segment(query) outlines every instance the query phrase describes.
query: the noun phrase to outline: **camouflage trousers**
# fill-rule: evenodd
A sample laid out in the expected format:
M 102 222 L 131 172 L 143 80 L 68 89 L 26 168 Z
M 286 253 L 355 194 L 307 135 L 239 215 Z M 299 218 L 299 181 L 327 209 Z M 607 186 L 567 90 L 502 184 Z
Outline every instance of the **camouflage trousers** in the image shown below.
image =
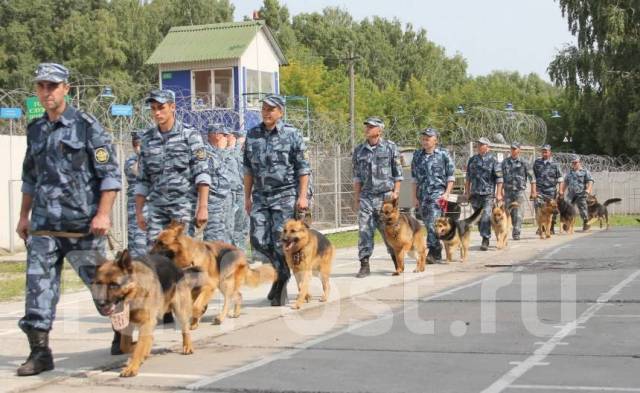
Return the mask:
M 229 243 L 231 239 L 230 233 L 228 231 L 226 219 L 229 211 L 232 209 L 232 196 L 230 193 L 226 195 L 222 195 L 213 193 L 215 194 L 209 194 L 208 207 L 208 220 L 205 229 L 204 228 L 203 240 L 208 241 L 213 241 L 217 240 Z
M 253 202 L 250 217 L 250 241 L 253 251 L 257 251 L 257 254 L 265 257 L 271 262 L 278 273 L 279 279 L 286 280 L 290 277 L 290 272 L 285 260 L 281 242 L 281 236 L 285 222 L 294 217 L 294 209 L 296 201 L 296 195 L 273 195 L 267 196 L 254 193 L 252 197 Z
M 512 226 L 512 236 L 519 236 L 521 233 L 521 229 L 524 217 L 524 213 L 526 204 L 526 199 L 524 195 L 524 191 L 516 191 L 512 192 L 505 192 L 505 205 L 507 208 L 514 202 L 518 204 L 518 207 L 513 209 L 511 212 Z
M 175 205 L 165 206 L 167 205 L 159 206 L 155 205 L 151 202 L 147 202 L 148 216 L 146 219 L 147 229 L 147 244 L 149 248 L 151 248 L 155 240 L 163 229 L 173 220 L 184 223 L 189 230 L 189 234 L 193 236 L 194 230 L 192 226 L 194 219 L 194 202 L 184 201 L 180 201 L 183 203 L 176 203 Z
M 491 195 L 483 195 L 473 194 L 470 199 L 470 203 L 473 209 L 476 210 L 482 208 L 484 208 L 478 223 L 478 228 L 481 235 L 483 239 L 491 239 L 491 213 L 493 206 L 494 196 L 490 194 Z
M 105 237 L 95 238 L 92 234 L 80 239 L 45 236 L 32 236 L 27 239 L 27 260 L 26 283 L 25 316 L 19 320 L 18 326 L 25 332 L 31 329 L 35 329 L 47 331 L 51 330 L 53 322 L 56 316 L 56 306 L 59 300 L 62 267 L 65 257 L 72 266 L 87 287 L 91 285 L 98 263 L 105 258 Z
M 147 236 L 146 232 L 139 228 L 136 218 L 135 207 L 135 199 L 129 198 L 127 205 L 127 215 L 128 219 L 127 226 L 127 248 L 132 257 L 135 258 L 145 255 L 147 252 Z
M 374 237 L 375 229 L 378 229 L 384 240 L 384 226 L 380 216 L 382 205 L 384 201 L 391 193 L 381 193 L 379 194 L 361 194 L 360 199 L 358 217 L 359 232 L 358 249 L 358 259 L 368 258 L 372 255 L 374 248 Z M 392 257 L 394 254 L 387 246 L 387 250 Z
M 246 241 L 249 230 L 249 218 L 245 212 L 244 203 L 244 191 L 231 191 L 231 207 L 228 211 L 227 219 L 228 231 L 231 237 L 231 243 L 242 250 L 246 250 Z
M 427 232 L 427 246 L 431 252 L 435 252 L 437 254 L 442 251 L 442 246 L 436 235 L 435 228 L 435 222 L 443 213 L 441 207 L 437 202 L 437 198 L 433 199 L 427 199 L 423 200 L 420 207 L 421 211 L 421 215 Z
M 575 195 L 569 195 L 569 202 L 575 205 L 579 212 L 580 216 L 584 223 L 588 223 L 588 212 L 587 197 L 586 193 Z

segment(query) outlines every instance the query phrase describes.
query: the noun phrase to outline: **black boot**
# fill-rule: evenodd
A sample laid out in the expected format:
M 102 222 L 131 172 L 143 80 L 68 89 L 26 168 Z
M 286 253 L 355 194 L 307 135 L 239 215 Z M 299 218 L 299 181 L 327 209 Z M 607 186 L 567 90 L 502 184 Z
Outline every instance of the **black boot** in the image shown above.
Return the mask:
M 121 337 L 121 333 L 117 331 L 114 330 L 114 334 L 113 339 L 111 344 L 110 353 L 112 355 L 119 355 L 123 354 L 123 353 L 120 347 Z
M 285 306 L 288 302 L 287 283 L 288 279 L 278 279 L 275 284 L 275 288 L 273 296 L 271 300 L 271 306 Z
M 361 264 L 360 269 L 356 276 L 358 278 L 363 278 L 369 275 L 370 275 L 370 271 L 369 258 L 362 258 L 360 262 Z
M 54 366 L 52 354 L 49 345 L 49 332 L 35 329 L 27 330 L 27 335 L 31 352 L 27 360 L 17 370 L 17 376 L 28 376 L 40 374 L 41 372 L 46 371 L 53 370 Z
M 277 281 L 275 281 L 272 285 L 272 286 L 268 294 L 267 299 L 269 300 L 273 300 L 274 297 L 276 292 L 277 286 Z
M 427 263 L 430 264 L 434 264 L 441 263 L 442 259 L 442 249 L 429 248 L 429 251 L 427 257 Z
M 487 251 L 489 247 L 489 238 L 484 238 L 483 237 L 482 242 L 480 249 L 483 251 Z

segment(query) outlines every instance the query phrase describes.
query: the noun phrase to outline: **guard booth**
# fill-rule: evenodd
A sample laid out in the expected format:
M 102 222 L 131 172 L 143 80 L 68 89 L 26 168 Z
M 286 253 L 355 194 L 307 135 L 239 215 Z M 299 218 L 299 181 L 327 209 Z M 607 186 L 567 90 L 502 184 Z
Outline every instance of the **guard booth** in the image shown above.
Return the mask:
M 199 118 L 213 119 L 218 118 L 220 122 L 235 129 L 247 129 L 259 123 L 260 95 L 274 93 L 279 94 L 279 67 L 288 63 L 271 31 L 262 20 L 190 26 L 172 27 L 168 33 L 145 63 L 158 66 L 159 88 L 173 90 L 176 94 L 176 103 L 183 116 L 192 124 L 200 124 Z

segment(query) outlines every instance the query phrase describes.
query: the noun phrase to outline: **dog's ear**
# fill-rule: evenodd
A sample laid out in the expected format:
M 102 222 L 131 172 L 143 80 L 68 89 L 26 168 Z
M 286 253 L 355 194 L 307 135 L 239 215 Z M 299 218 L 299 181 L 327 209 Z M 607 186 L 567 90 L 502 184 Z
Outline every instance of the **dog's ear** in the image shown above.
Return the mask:
M 185 224 L 180 222 L 176 222 L 174 227 L 176 231 L 176 236 L 178 236 L 182 235 L 185 227 Z
M 118 267 L 122 270 L 128 273 L 131 273 L 133 269 L 132 268 L 132 262 L 131 257 L 128 251 L 128 249 L 124 249 L 116 258 L 116 262 Z
M 394 208 L 398 208 L 399 202 L 399 198 L 395 198 L 393 199 L 392 200 L 392 204 Z

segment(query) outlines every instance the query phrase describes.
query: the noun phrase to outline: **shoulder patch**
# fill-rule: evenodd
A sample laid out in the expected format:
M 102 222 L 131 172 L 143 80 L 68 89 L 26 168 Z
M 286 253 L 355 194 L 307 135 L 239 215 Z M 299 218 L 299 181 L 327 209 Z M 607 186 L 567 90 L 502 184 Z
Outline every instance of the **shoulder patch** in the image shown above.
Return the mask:
M 80 110 L 81 111 L 78 111 L 81 117 L 90 124 L 92 124 L 96 122 L 97 120 L 94 116 L 84 111 Z
M 101 147 L 96 149 L 94 153 L 95 159 L 96 162 L 100 164 L 104 164 L 108 162 L 110 157 L 109 153 L 107 149 L 103 147 Z
M 202 147 L 201 147 L 197 149 L 194 154 L 197 160 L 205 160 L 206 158 L 206 153 L 204 148 Z

